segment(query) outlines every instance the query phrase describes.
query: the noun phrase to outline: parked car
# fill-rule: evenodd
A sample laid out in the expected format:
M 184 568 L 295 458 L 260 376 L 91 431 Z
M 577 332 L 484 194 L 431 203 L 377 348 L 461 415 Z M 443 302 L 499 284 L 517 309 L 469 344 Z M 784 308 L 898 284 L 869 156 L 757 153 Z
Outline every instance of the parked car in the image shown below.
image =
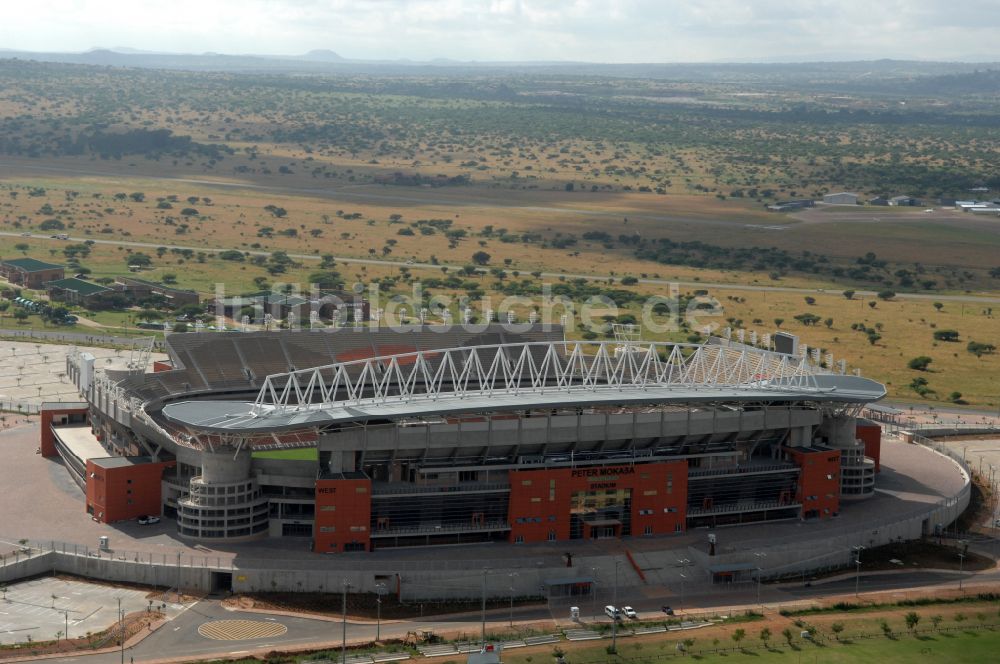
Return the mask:
M 160 517 L 156 516 L 140 516 L 137 521 L 139 525 L 150 525 L 155 524 L 160 522 Z
M 637 612 L 630 606 L 625 606 L 621 609 L 624 616 L 630 619 L 637 620 L 638 618 Z
M 612 605 L 607 605 L 604 610 L 606 615 L 610 618 L 614 620 L 621 620 L 621 611 Z

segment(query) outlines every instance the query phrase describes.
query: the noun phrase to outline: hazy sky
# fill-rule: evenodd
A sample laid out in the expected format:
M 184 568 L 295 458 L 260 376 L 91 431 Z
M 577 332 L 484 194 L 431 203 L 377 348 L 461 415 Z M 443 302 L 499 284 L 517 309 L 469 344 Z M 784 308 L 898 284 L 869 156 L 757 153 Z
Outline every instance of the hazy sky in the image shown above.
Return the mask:
M 1000 0 L 634 0 L 0 0 L 6 7 L 0 25 L 0 48 L 46 51 L 79 51 L 97 47 L 129 47 L 156 51 L 297 54 L 314 49 L 331 49 L 346 57 L 371 59 L 576 60 L 599 62 L 659 62 L 776 59 L 853 58 L 1000 59 Z

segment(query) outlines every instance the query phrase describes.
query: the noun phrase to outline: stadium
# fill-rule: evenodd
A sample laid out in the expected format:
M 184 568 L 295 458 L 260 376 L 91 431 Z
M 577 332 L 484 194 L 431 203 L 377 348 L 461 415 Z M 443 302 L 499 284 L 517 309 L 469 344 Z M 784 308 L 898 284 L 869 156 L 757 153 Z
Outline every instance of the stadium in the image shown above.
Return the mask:
M 129 370 L 101 370 L 88 353 L 70 353 L 66 372 L 80 390 L 81 402 L 46 404 L 42 412 L 41 453 L 60 457 L 85 493 L 87 512 L 96 520 L 109 523 L 155 514 L 174 519 L 180 538 L 214 544 L 286 537 L 292 546 L 330 553 L 477 542 L 521 543 L 668 536 L 693 529 L 783 520 L 825 520 L 838 516 L 842 503 L 873 496 L 879 463 L 880 427 L 858 417 L 864 407 L 885 396 L 885 387 L 872 380 L 820 367 L 804 355 L 780 353 L 719 339 L 702 345 L 637 341 L 567 342 L 560 326 L 488 324 L 475 327 L 438 326 L 333 328 L 321 330 L 170 334 L 164 343 L 169 359 L 147 372 L 148 356 L 140 356 Z

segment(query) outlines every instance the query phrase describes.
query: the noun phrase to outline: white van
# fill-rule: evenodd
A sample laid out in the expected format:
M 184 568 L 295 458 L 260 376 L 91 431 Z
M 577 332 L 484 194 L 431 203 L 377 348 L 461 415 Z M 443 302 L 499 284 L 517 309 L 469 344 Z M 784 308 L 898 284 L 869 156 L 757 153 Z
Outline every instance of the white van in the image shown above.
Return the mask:
M 607 605 L 604 609 L 607 616 L 613 620 L 620 620 L 621 616 L 620 612 L 617 608 L 612 605 Z

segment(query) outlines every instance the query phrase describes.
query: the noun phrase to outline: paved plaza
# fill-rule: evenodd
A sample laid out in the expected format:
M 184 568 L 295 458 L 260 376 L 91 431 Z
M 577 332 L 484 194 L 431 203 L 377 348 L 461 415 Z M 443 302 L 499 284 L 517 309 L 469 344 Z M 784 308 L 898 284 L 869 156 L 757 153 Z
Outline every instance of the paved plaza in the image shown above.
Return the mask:
M 1000 485 L 1000 436 L 992 437 L 951 440 L 947 444 L 960 454 L 964 455 L 970 468 L 975 472 L 987 483 L 993 487 L 991 509 L 980 525 L 997 533 L 1000 529 L 1000 503 L 998 499 L 997 490 Z
M 19 643 L 64 638 L 67 632 L 71 638 L 106 629 L 118 620 L 118 599 L 125 614 L 146 610 L 153 602 L 146 591 L 101 585 L 61 578 L 48 577 L 12 584 L 7 588 L 4 599 L 0 599 L 0 644 Z M 186 605 L 156 601 L 156 606 L 172 618 L 184 610 Z
M 38 342 L 0 341 L 0 409 L 17 412 L 20 404 L 28 411 L 44 401 L 79 401 L 78 391 L 66 376 L 66 356 L 75 347 L 67 344 L 46 344 Z M 92 353 L 96 359 L 95 368 L 99 371 L 106 369 L 123 369 L 138 358 L 138 353 L 129 350 L 76 346 L 79 351 Z M 166 355 L 155 353 L 150 359 L 165 359 Z

